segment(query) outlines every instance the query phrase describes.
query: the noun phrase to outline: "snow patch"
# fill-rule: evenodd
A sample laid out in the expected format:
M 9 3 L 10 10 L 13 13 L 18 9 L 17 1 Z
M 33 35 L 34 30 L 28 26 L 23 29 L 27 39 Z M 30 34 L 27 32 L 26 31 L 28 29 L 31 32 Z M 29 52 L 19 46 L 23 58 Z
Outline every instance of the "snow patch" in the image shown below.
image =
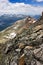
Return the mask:
M 12 38 L 14 38 L 16 35 L 16 33 L 10 33 L 9 37 Z
M 36 21 L 33 21 L 34 24 Z
M 4 37 L 8 39 L 11 39 L 15 37 L 16 35 L 16 33 L 14 32 L 10 33 L 9 35 L 5 36 Z

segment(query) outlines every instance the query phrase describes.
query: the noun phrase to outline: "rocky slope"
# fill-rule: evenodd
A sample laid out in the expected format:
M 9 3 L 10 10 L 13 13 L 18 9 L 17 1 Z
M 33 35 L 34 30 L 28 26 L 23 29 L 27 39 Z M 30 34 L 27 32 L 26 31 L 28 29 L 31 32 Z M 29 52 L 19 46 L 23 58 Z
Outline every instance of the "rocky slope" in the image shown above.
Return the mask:
M 13 25 L 5 30 L 1 32 L 0 33 L 0 65 L 43 65 L 43 13 L 42 15 L 38 21 L 37 21 L 30 17 L 28 17 L 25 19 L 18 21 Z
M 18 33 L 22 32 L 23 29 L 28 27 L 35 22 L 36 22 L 36 20 L 30 17 L 26 17 L 25 19 L 19 20 L 18 21 L 14 23 L 15 24 L 11 26 L 4 30 L 0 32 L 0 43 L 2 43 L 9 40 L 10 39 L 14 38 Z

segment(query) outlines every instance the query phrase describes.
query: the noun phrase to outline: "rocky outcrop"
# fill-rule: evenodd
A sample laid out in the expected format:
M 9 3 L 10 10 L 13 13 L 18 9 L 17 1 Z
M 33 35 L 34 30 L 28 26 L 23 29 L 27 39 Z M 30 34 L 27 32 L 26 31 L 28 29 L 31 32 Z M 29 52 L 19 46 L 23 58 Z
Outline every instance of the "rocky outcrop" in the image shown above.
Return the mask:
M 3 43 L 0 44 L 0 65 L 43 65 L 43 24 L 42 24 L 43 20 L 42 19 L 38 20 L 38 22 L 34 22 L 34 23 L 31 22 L 32 24 L 31 25 L 29 24 L 30 22 L 29 23 L 27 22 L 28 23 L 23 26 L 22 31 L 20 33 L 17 33 L 17 35 L 13 39 L 7 40 L 6 42 L 4 42 L 4 44 Z M 29 19 L 27 17 L 25 21 L 30 21 L 30 18 Z M 33 21 L 33 19 L 31 19 Z M 29 26 L 28 25 L 29 25 Z M 20 28 L 21 29 L 21 28 Z

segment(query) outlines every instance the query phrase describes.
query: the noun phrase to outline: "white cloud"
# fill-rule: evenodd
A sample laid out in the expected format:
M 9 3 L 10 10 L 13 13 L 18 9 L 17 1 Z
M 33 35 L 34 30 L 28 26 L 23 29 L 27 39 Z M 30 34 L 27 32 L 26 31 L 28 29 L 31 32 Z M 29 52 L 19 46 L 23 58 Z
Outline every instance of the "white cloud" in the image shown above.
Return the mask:
M 38 2 L 42 2 L 43 0 L 35 0 Z
M 41 14 L 42 10 L 43 12 L 43 7 L 41 6 L 33 6 L 29 4 L 19 3 L 14 3 L 14 4 L 9 2 L 8 0 L 0 0 L 0 15 L 5 14 L 31 14 L 29 15 Z

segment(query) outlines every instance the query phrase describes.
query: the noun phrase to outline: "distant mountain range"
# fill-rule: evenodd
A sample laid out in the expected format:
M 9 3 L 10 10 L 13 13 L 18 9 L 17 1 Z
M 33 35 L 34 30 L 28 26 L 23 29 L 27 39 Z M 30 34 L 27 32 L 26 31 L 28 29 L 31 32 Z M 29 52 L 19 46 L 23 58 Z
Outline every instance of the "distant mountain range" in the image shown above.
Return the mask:
M 18 20 L 25 18 L 26 16 L 19 14 L 21 15 L 5 15 L 7 14 L 0 16 L 0 31 L 11 25 Z
M 29 16 L 30 15 L 24 15 L 20 14 L 16 15 L 17 14 L 11 15 L 12 14 L 7 15 L 9 14 L 5 14 L 1 16 L 0 17 L 0 31 L 1 31 L 11 25 L 18 20 L 20 20 Z M 36 19 L 37 19 L 41 16 L 39 15 L 34 15 L 36 16 L 31 16 L 34 17 Z
M 33 18 L 38 19 L 40 18 L 40 15 L 37 15 L 33 16 Z

